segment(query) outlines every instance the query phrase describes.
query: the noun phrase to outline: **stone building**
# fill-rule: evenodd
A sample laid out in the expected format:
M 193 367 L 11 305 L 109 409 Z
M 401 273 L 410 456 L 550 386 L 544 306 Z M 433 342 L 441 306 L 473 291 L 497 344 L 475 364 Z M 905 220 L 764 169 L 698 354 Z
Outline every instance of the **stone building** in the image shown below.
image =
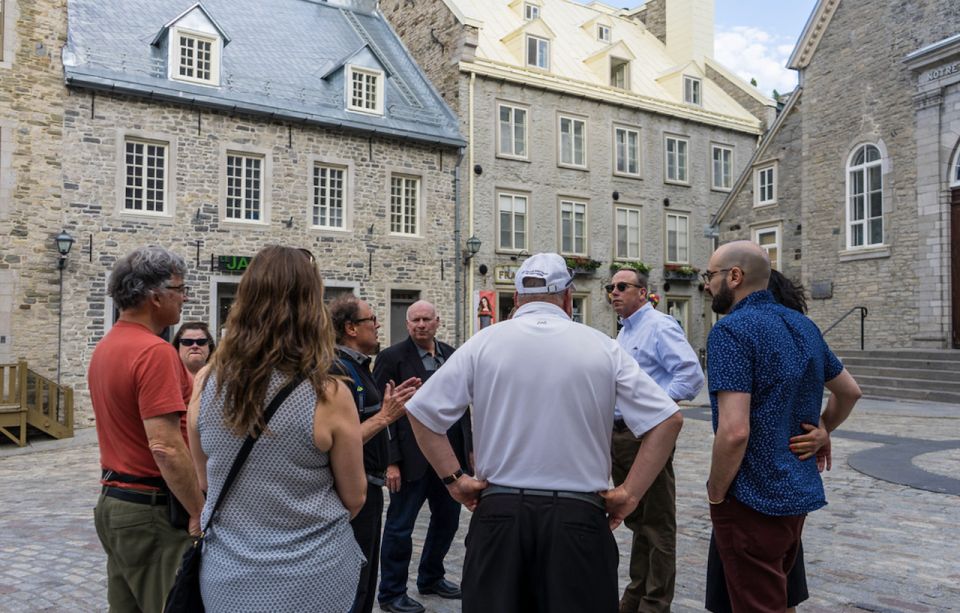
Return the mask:
M 713 0 L 655 0 L 636 10 L 620 10 L 595 2 L 586 6 L 566 0 L 416 0 L 382 0 L 381 9 L 459 118 L 461 129 L 468 141 L 461 191 L 466 217 L 462 235 L 480 239 L 480 251 L 467 262 L 467 321 L 473 322 L 481 296 L 491 301 L 495 320 L 503 319 L 512 309 L 512 276 L 523 258 L 538 251 L 560 251 L 577 270 L 574 315 L 588 324 L 613 334 L 617 323 L 601 286 L 610 278 L 610 267 L 630 263 L 648 266 L 653 287 L 664 296 L 660 308 L 677 316 L 695 347 L 702 348 L 710 318 L 695 269 L 705 266 L 712 244 L 703 231 L 752 154 L 766 121 L 773 116 L 774 103 L 713 61 Z
M 36 78 L 37 96 L 0 123 L 4 137 L 19 125 L 40 135 L 44 149 L 33 154 L 26 136 L 13 154 L 29 154 L 7 188 L 17 192 L 5 214 L 17 242 L 0 246 L 3 288 L 13 306 L 6 333 L 9 355 L 51 368 L 56 358 L 57 256 L 50 239 L 63 228 L 77 240 L 63 270 L 62 382 L 85 390 L 85 369 L 94 346 L 115 320 L 116 311 L 103 290 L 115 260 L 140 244 L 160 244 L 187 257 L 190 296 L 181 321 L 200 319 L 219 332 L 247 261 L 265 244 L 307 247 L 316 257 L 330 295 L 349 290 L 367 299 L 380 317 L 383 344 L 405 337 L 405 307 L 419 297 L 439 304 L 444 336 L 454 336 L 457 261 L 455 177 L 462 141 L 457 121 L 370 0 L 316 2 L 309 0 L 69 0 L 68 5 L 50 3 L 51 37 L 41 45 L 35 34 L 29 35 L 30 56 L 22 69 L 51 75 L 48 83 Z M 46 109 L 31 118 L 30 104 Z M 40 180 L 25 183 L 33 172 Z
M 789 276 L 804 283 L 812 295 L 811 316 L 824 329 L 857 305 L 867 307 L 865 346 L 876 349 L 960 349 L 960 57 L 960 3 L 937 0 L 892 3 L 881 0 L 819 0 L 790 59 L 789 67 L 799 72 L 799 85 L 740 177 L 715 219 L 721 239 L 750 238 L 769 248 L 772 260 Z M 859 323 L 851 316 L 830 335 L 830 343 L 840 347 L 859 347 Z

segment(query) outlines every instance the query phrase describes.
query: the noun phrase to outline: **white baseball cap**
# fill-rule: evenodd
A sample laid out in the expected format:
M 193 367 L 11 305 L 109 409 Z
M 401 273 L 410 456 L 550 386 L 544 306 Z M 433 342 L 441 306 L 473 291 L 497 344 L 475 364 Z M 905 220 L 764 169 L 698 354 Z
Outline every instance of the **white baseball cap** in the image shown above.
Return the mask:
M 561 292 L 570 287 L 573 281 L 572 271 L 561 256 L 555 253 L 539 253 L 525 259 L 515 276 L 515 285 L 517 293 L 521 295 L 538 294 L 552 294 Z M 524 287 L 523 281 L 528 278 L 544 279 L 547 285 L 535 287 Z

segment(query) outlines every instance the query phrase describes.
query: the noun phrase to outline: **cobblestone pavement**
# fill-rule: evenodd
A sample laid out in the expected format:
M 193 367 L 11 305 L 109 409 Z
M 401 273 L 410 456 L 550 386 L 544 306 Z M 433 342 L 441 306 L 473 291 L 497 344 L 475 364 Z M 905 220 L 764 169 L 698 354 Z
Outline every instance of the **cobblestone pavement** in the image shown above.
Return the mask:
M 799 608 L 802 612 L 837 611 L 911 612 L 960 611 L 960 496 L 932 492 L 874 478 L 850 468 L 847 457 L 876 448 L 881 457 L 883 444 L 865 435 L 958 443 L 954 448 L 918 455 L 906 462 L 928 474 L 956 478 L 960 456 L 960 407 L 941 406 L 918 417 L 917 406 L 863 403 L 844 428 L 852 437 L 835 436 L 834 442 L 834 468 L 825 478 L 829 506 L 808 516 L 803 535 L 811 599 Z M 93 527 L 92 510 L 97 494 L 98 456 L 92 430 L 83 430 L 70 442 L 36 443 L 27 452 L 0 445 L 0 601 L 0 611 L 105 611 L 105 560 Z M 707 411 L 689 408 L 675 457 L 678 498 L 678 573 L 674 611 L 702 611 L 706 551 L 709 535 L 709 515 L 703 486 L 709 467 L 712 436 Z M 462 565 L 463 541 L 470 514 L 464 510 L 458 536 L 447 559 L 448 577 L 457 582 Z M 409 593 L 424 603 L 428 611 L 440 613 L 459 611 L 459 602 L 418 596 L 412 575 Z M 630 532 L 622 527 L 615 532 L 621 547 L 621 585 L 626 583 Z M 428 514 L 425 508 L 415 534 L 415 560 L 423 540 Z

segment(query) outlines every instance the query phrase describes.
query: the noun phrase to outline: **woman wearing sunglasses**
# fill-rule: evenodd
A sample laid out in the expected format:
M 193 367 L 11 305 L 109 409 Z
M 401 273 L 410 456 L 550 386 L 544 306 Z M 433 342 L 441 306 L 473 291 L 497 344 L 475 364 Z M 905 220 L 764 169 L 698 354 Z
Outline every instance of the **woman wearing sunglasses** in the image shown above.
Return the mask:
M 173 339 L 172 343 L 177 350 L 184 365 L 191 374 L 195 376 L 200 369 L 207 363 L 215 347 L 214 341 L 207 324 L 197 321 L 185 323 L 180 327 Z

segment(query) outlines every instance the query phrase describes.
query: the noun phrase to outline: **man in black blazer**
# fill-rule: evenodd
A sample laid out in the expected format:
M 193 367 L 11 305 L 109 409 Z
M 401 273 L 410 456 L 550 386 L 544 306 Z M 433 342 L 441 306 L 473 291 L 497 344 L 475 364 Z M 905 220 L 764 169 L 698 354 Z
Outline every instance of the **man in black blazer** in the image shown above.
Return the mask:
M 418 446 L 408 420 L 405 415 L 391 426 L 390 464 L 387 469 L 386 480 L 390 498 L 381 546 L 381 577 L 378 596 L 380 609 L 394 613 L 421 613 L 425 607 L 407 595 L 407 580 L 412 551 L 412 533 L 417 516 L 425 501 L 429 501 L 431 517 L 418 569 L 417 586 L 421 594 L 435 594 L 444 598 L 460 599 L 461 595 L 459 586 L 445 579 L 443 562 L 459 526 L 460 504 L 453 500 L 444 484 L 431 468 Z M 418 301 L 409 307 L 407 313 L 408 338 L 381 352 L 375 362 L 374 377 L 381 392 L 389 381 L 402 382 L 414 376 L 425 382 L 453 353 L 454 348 L 435 339 L 440 321 L 434 306 L 427 301 Z M 463 470 L 471 473 L 472 431 L 468 412 L 446 433 Z

